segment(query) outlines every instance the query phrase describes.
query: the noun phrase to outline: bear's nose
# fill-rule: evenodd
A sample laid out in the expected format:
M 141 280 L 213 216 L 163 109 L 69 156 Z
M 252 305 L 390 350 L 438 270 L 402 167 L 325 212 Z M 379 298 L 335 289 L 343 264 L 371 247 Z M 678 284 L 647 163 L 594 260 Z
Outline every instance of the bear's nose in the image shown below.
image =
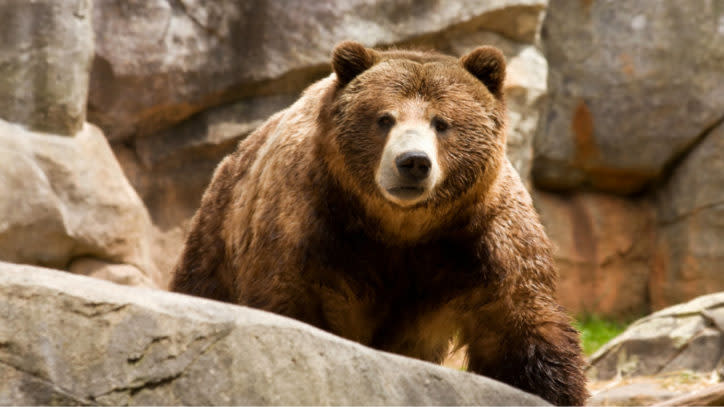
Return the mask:
M 431 162 L 426 153 L 419 151 L 411 151 L 400 154 L 396 157 L 395 162 L 400 175 L 404 178 L 413 181 L 420 181 L 424 179 L 430 174 Z

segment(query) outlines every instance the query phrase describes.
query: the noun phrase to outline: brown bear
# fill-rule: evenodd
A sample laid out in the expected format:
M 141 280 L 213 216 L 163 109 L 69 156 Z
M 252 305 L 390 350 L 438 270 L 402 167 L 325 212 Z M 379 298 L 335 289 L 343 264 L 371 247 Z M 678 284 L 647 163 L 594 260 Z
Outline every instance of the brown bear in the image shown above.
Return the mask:
M 219 165 L 197 211 L 171 286 L 174 291 L 258 308 L 304 321 L 325 330 L 378 349 L 439 363 L 447 352 L 451 337 L 467 347 L 468 370 L 499 380 L 560 405 L 583 404 L 587 397 L 578 333 L 553 297 L 556 277 L 548 241 L 525 188 L 505 155 L 504 56 L 494 47 L 481 47 L 459 59 L 430 52 L 368 49 L 356 42 L 343 42 L 332 53 L 333 74 L 309 87 L 295 104 L 271 117 Z

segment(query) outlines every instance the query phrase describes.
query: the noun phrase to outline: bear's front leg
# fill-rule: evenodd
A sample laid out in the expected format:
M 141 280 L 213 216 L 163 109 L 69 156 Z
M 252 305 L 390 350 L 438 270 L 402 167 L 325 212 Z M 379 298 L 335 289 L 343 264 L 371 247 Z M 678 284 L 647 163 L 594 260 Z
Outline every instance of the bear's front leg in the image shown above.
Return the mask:
M 497 304 L 490 307 L 465 329 L 466 342 L 468 343 L 468 370 L 501 381 L 528 392 L 535 394 L 556 405 L 583 405 L 588 397 L 579 342 L 578 333 L 571 325 L 568 316 L 553 302 L 544 301 L 538 304 Z M 519 306 L 532 307 L 522 311 Z
M 554 300 L 557 275 L 551 253 L 551 246 L 533 208 L 530 198 L 516 177 L 511 175 L 501 181 L 499 200 L 490 202 L 482 213 L 487 227 L 482 229 L 476 251 L 484 267 L 480 286 L 472 291 L 467 303 L 469 312 L 463 328 L 463 335 L 468 347 L 469 368 L 474 372 L 494 378 L 535 394 L 557 405 L 582 405 L 588 396 L 583 368 L 584 364 L 578 332 L 572 327 L 570 318 Z

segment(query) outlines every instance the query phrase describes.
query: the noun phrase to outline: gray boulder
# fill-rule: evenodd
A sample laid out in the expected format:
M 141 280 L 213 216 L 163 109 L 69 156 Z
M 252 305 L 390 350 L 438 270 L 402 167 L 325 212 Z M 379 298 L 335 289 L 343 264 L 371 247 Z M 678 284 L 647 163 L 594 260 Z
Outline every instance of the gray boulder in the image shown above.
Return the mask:
M 696 298 L 692 301 L 664 309 L 635 322 L 626 331 L 609 342 L 592 356 L 588 373 L 590 377 L 600 380 L 609 380 L 619 375 L 626 377 L 657 374 L 683 370 L 690 370 L 696 372 L 710 372 L 720 368 L 724 362 L 724 293 L 717 293 Z
M 66 135 L 73 135 L 82 128 L 85 118 L 91 60 L 94 52 L 93 35 L 91 24 L 91 0 L 5 0 L 0 3 L 0 93 L 0 118 L 26 125 L 33 129 Z
M 293 320 L 256 310 L 144 288 L 131 288 L 47 269 L 0 263 L 0 381 L 0 404 L 88 404 L 109 405 L 275 404 L 420 405 L 546 405 L 543 400 L 487 378 L 369 349 Z
M 605 191 L 627 194 L 638 191 L 662 174 L 666 166 L 685 153 L 698 137 L 724 116 L 724 40 L 721 33 L 724 10 L 717 1 L 703 0 L 647 0 L 623 2 L 551 0 L 541 32 L 543 48 L 549 65 L 548 87 L 550 91 L 548 108 L 537 134 L 535 145 L 534 179 L 537 185 L 549 189 L 571 189 L 586 185 Z

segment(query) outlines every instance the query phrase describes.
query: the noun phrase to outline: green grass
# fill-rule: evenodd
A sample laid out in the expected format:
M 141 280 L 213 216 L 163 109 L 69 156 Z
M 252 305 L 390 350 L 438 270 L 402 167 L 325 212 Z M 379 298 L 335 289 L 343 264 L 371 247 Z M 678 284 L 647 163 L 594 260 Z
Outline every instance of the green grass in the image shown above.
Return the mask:
M 619 334 L 623 332 L 627 324 L 615 321 L 604 319 L 595 315 L 584 315 L 576 319 L 576 328 L 580 330 L 583 348 L 586 355 L 591 355 L 602 346 Z

